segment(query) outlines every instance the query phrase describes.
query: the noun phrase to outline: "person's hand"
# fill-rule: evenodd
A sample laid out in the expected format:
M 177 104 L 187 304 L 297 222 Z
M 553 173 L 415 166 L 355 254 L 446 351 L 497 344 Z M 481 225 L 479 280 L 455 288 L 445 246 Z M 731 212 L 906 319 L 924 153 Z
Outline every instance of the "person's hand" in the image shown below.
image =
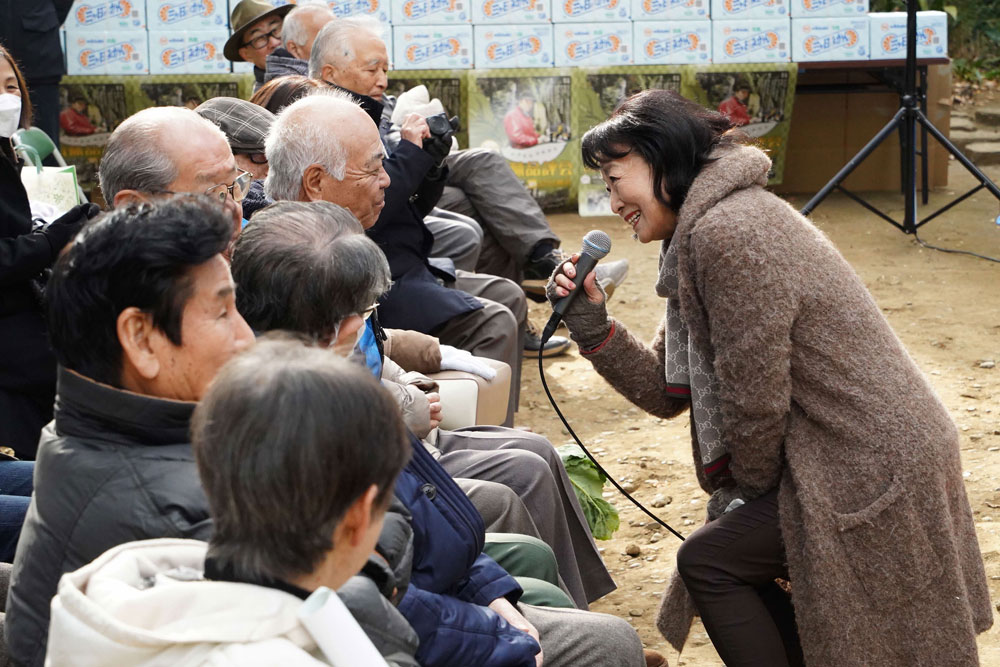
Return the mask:
M 92 203 L 84 203 L 72 208 L 45 228 L 44 234 L 50 245 L 55 257 L 69 242 L 86 222 L 100 213 L 100 208 Z
M 584 350 L 599 345 L 607 338 L 612 326 L 606 308 L 606 296 L 602 287 L 596 281 L 596 272 L 592 272 L 586 276 L 582 285 L 585 293 L 577 297 L 566 311 L 563 318 L 569 329 L 571 338 Z M 546 296 L 553 305 L 578 287 L 574 286 L 573 279 L 577 274 L 576 264 L 580 256 L 577 252 L 570 260 L 560 265 L 553 273 L 546 287 Z
M 577 288 L 573 282 L 577 275 L 576 264 L 580 258 L 580 253 L 575 253 L 571 258 L 557 269 L 552 278 L 556 285 L 554 291 L 556 298 L 562 298 L 568 295 L 570 291 Z M 585 278 L 582 285 L 585 290 L 585 296 L 593 305 L 602 305 L 606 299 L 604 291 L 596 282 L 596 270 L 590 272 Z
M 539 634 L 536 628 L 505 598 L 501 597 L 494 600 L 489 604 L 489 608 L 506 620 L 509 625 L 530 635 L 541 646 Z M 536 667 L 541 667 L 543 663 L 543 653 L 540 647 L 539 652 L 535 655 L 536 663 Z
M 430 425 L 431 429 L 438 427 L 441 423 L 442 409 L 441 399 L 439 393 L 435 392 L 425 394 L 429 404 L 430 418 Z
M 422 148 L 423 144 L 423 139 L 431 136 L 430 130 L 425 119 L 418 114 L 412 113 L 406 116 L 401 126 L 400 133 L 402 139 L 410 142 Z

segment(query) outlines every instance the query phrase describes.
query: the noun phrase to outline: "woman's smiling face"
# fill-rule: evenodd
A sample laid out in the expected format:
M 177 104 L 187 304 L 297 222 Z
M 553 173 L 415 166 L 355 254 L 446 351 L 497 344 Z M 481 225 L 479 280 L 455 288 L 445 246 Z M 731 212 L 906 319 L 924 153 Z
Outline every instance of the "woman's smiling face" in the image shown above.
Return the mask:
M 638 240 L 643 243 L 671 238 L 676 226 L 676 214 L 655 196 L 652 170 L 649 164 L 633 151 L 621 158 L 613 159 L 603 163 L 600 172 L 609 192 L 612 211 L 624 219 L 632 228 Z

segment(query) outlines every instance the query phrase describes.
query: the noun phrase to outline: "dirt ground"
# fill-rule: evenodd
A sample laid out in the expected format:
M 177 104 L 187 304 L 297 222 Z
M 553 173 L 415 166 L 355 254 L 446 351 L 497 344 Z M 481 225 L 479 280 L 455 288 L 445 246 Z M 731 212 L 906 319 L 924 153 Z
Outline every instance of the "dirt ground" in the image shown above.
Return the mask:
M 1000 601 L 1000 369 L 989 362 L 1000 363 L 1000 264 L 927 249 L 845 197 L 833 194 L 811 217 L 859 273 L 893 327 L 941 397 L 959 427 L 965 475 L 994 603 Z M 636 489 L 634 495 L 646 504 L 664 505 L 654 511 L 685 535 L 702 523 L 706 497 L 697 485 L 692 467 L 687 414 L 668 422 L 646 415 L 612 390 L 573 349 L 572 354 L 545 361 L 548 384 L 574 429 L 615 477 Z M 592 609 L 621 616 L 633 623 L 646 645 L 667 654 L 670 665 L 706 666 L 722 664 L 702 626 L 696 623 L 681 657 L 668 646 L 654 626 L 659 599 L 673 567 L 679 541 L 667 532 L 650 526 L 649 519 L 607 485 L 605 497 L 619 509 L 622 526 L 611 541 L 598 543 L 619 589 L 593 605 Z M 583 218 L 568 214 L 549 218 L 568 251 L 576 250 L 584 233 L 593 228 L 603 229 L 613 238 L 612 258 L 627 258 L 632 265 L 628 281 L 612 298 L 608 310 L 642 338 L 649 340 L 665 308 L 654 292 L 658 247 L 635 243 L 624 223 L 616 218 Z M 1000 227 L 995 222 L 1000 206 L 989 194 L 982 192 L 925 226 L 920 236 L 928 243 L 1000 257 Z M 534 362 L 526 364 L 519 423 L 547 436 L 557 446 L 570 440 L 544 396 Z M 951 161 L 948 188 L 932 193 L 929 212 L 976 184 L 958 163 Z M 979 638 L 982 665 L 1000 665 L 1000 629 L 996 626 Z M 887 193 L 872 195 L 872 202 L 898 218 L 902 218 L 902 197 Z M 549 316 L 542 305 L 532 305 L 532 318 L 541 323 Z M 637 544 L 641 553 L 634 558 L 625 554 L 628 546 Z M 798 209 L 808 198 L 802 196 L 787 198 Z M 1000 180 L 1000 167 L 987 171 L 994 181 Z

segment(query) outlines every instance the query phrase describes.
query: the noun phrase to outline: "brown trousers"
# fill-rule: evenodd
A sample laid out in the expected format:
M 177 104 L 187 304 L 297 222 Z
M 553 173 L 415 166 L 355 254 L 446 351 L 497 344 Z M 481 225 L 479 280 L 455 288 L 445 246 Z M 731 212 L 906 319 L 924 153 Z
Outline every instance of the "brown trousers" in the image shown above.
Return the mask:
M 778 517 L 778 490 L 776 489 L 704 525 L 688 537 L 676 555 L 678 571 L 699 612 L 703 623 L 719 655 L 728 667 L 789 667 L 804 664 L 790 597 L 774 580 L 788 577 Z

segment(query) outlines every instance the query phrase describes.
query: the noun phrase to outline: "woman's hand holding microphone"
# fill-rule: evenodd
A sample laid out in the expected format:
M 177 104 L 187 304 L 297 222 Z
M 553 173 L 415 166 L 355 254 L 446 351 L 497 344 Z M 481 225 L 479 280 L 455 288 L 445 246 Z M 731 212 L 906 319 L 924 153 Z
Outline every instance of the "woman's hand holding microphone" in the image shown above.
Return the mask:
M 606 294 L 596 279 L 596 271 L 591 271 L 584 279 L 582 286 L 585 292 L 572 301 L 563 318 L 570 332 L 571 337 L 581 349 L 597 346 L 607 338 L 611 330 L 611 325 L 606 308 Z M 577 275 L 576 265 L 580 258 L 580 253 L 575 253 L 555 270 L 546 286 L 546 295 L 552 306 L 577 288 L 573 281 Z

